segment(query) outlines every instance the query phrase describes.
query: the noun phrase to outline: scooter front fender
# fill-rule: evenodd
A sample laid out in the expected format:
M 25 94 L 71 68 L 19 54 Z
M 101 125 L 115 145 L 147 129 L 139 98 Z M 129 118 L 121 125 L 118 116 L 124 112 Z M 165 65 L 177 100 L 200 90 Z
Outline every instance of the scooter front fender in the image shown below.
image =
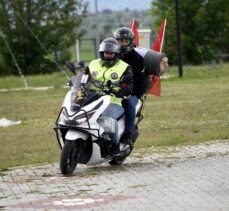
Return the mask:
M 88 134 L 78 131 L 72 130 L 70 128 L 66 134 L 65 139 L 68 140 L 72 140 L 81 139 L 86 140 L 88 138 Z

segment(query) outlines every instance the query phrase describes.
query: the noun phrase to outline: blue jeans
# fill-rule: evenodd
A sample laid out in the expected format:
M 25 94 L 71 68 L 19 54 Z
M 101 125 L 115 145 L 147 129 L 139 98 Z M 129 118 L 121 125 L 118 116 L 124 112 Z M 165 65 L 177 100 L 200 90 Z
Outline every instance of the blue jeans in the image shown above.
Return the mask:
M 124 105 L 125 109 L 125 135 L 130 136 L 131 136 L 134 130 L 135 121 L 136 111 L 136 106 L 138 102 L 138 98 L 135 96 L 131 96 L 131 98 L 127 100 L 126 101 Z
M 102 114 L 103 116 L 107 116 L 112 118 L 115 119 L 115 133 L 110 135 L 110 136 L 115 143 L 118 144 L 119 142 L 120 137 L 118 135 L 118 124 L 117 119 L 121 116 L 124 111 L 123 107 L 116 104 L 110 104 L 107 108 Z

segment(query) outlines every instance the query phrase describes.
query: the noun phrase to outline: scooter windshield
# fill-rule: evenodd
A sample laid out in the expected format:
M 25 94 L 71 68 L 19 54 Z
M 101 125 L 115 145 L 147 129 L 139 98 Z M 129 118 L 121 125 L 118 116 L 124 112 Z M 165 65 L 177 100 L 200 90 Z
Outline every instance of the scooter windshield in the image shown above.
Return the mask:
M 90 84 L 90 77 L 89 75 L 84 73 L 80 71 L 79 71 L 76 76 L 71 77 L 70 81 L 69 83 L 72 89 L 77 89 L 83 86 L 83 87 L 88 89 L 90 87 L 88 87 Z
M 71 87 L 72 96 L 71 99 L 72 100 L 71 104 L 72 110 L 77 110 L 90 103 L 95 100 L 99 98 L 100 96 L 94 92 L 90 92 L 91 79 L 90 75 L 84 73 L 80 71 L 79 71 L 76 76 L 72 77 L 70 81 Z

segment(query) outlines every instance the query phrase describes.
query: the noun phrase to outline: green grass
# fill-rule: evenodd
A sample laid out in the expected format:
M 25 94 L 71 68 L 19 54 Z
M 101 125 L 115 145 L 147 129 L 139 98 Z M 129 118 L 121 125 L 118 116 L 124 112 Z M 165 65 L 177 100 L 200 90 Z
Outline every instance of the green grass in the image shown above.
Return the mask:
M 192 67 L 184 67 L 184 77 L 180 79 L 175 68 L 171 68 L 164 76 L 171 76 L 161 82 L 162 88 L 162 97 L 148 96 L 144 109 L 144 119 L 139 126 L 141 134 L 136 144 L 136 148 L 143 148 L 152 146 L 186 144 L 193 144 L 210 140 L 229 139 L 229 78 L 229 65 L 225 64 L 214 69 L 209 68 L 208 66 Z M 1 148 L 0 163 L 0 169 L 5 169 L 9 167 L 23 165 L 58 161 L 60 156 L 60 150 L 53 129 L 54 124 L 64 96 L 67 90 L 61 87 L 67 83 L 65 76 L 59 72 L 51 75 L 43 75 L 26 77 L 30 86 L 54 86 L 54 89 L 43 91 L 16 91 L 0 92 L 0 118 L 6 118 L 12 120 L 21 120 L 22 124 L 4 128 L 0 126 L 0 144 Z M 7 88 L 17 88 L 23 86 L 19 77 L 5 77 L 0 79 L 0 89 Z
M 65 74 L 61 72 L 53 73 L 54 74 L 40 75 L 30 76 L 26 76 L 26 80 L 28 84 L 29 87 L 33 87 L 50 86 L 59 87 L 67 84 L 67 83 L 66 74 L 69 78 L 71 75 L 73 74 L 68 71 L 65 71 L 66 75 Z M 5 77 L 0 77 L 0 89 L 6 89 L 24 87 L 24 85 L 21 77 L 15 76 L 9 76 Z
M 46 91 L 30 91 L 10 92 L 0 93 L 1 98 L 0 102 L 2 106 L 0 108 L 1 118 L 5 117 L 5 118 L 13 120 L 21 120 L 22 124 L 4 128 L 0 128 L 0 142 L 1 146 L 0 167 L 4 167 L 37 163 L 50 162 L 58 160 L 58 156 L 60 151 L 57 143 L 55 139 L 53 128 L 55 120 L 62 102 L 63 96 L 67 90 L 62 88 L 57 88 Z
M 214 70 L 208 67 L 184 67 L 184 77 L 181 79 L 177 77 L 177 71 L 171 70 L 168 75 L 175 76 L 161 82 L 162 88 L 162 93 L 161 97 L 148 96 L 144 112 L 145 118 L 140 126 L 142 135 L 141 138 L 142 143 L 137 143 L 137 147 L 156 145 L 170 145 L 194 143 L 218 139 L 229 139 L 229 118 L 229 65 L 225 65 Z

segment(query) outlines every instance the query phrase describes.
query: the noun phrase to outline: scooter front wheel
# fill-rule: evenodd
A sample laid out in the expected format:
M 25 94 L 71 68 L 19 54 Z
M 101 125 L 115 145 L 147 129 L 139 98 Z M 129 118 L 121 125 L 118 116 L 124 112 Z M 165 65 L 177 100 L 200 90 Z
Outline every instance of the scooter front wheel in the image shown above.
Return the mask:
M 78 156 L 80 144 L 76 141 L 78 140 L 74 141 L 66 140 L 62 150 L 60 162 L 60 169 L 63 175 L 68 175 L 72 174 L 75 169 L 77 165 L 78 160 Z

